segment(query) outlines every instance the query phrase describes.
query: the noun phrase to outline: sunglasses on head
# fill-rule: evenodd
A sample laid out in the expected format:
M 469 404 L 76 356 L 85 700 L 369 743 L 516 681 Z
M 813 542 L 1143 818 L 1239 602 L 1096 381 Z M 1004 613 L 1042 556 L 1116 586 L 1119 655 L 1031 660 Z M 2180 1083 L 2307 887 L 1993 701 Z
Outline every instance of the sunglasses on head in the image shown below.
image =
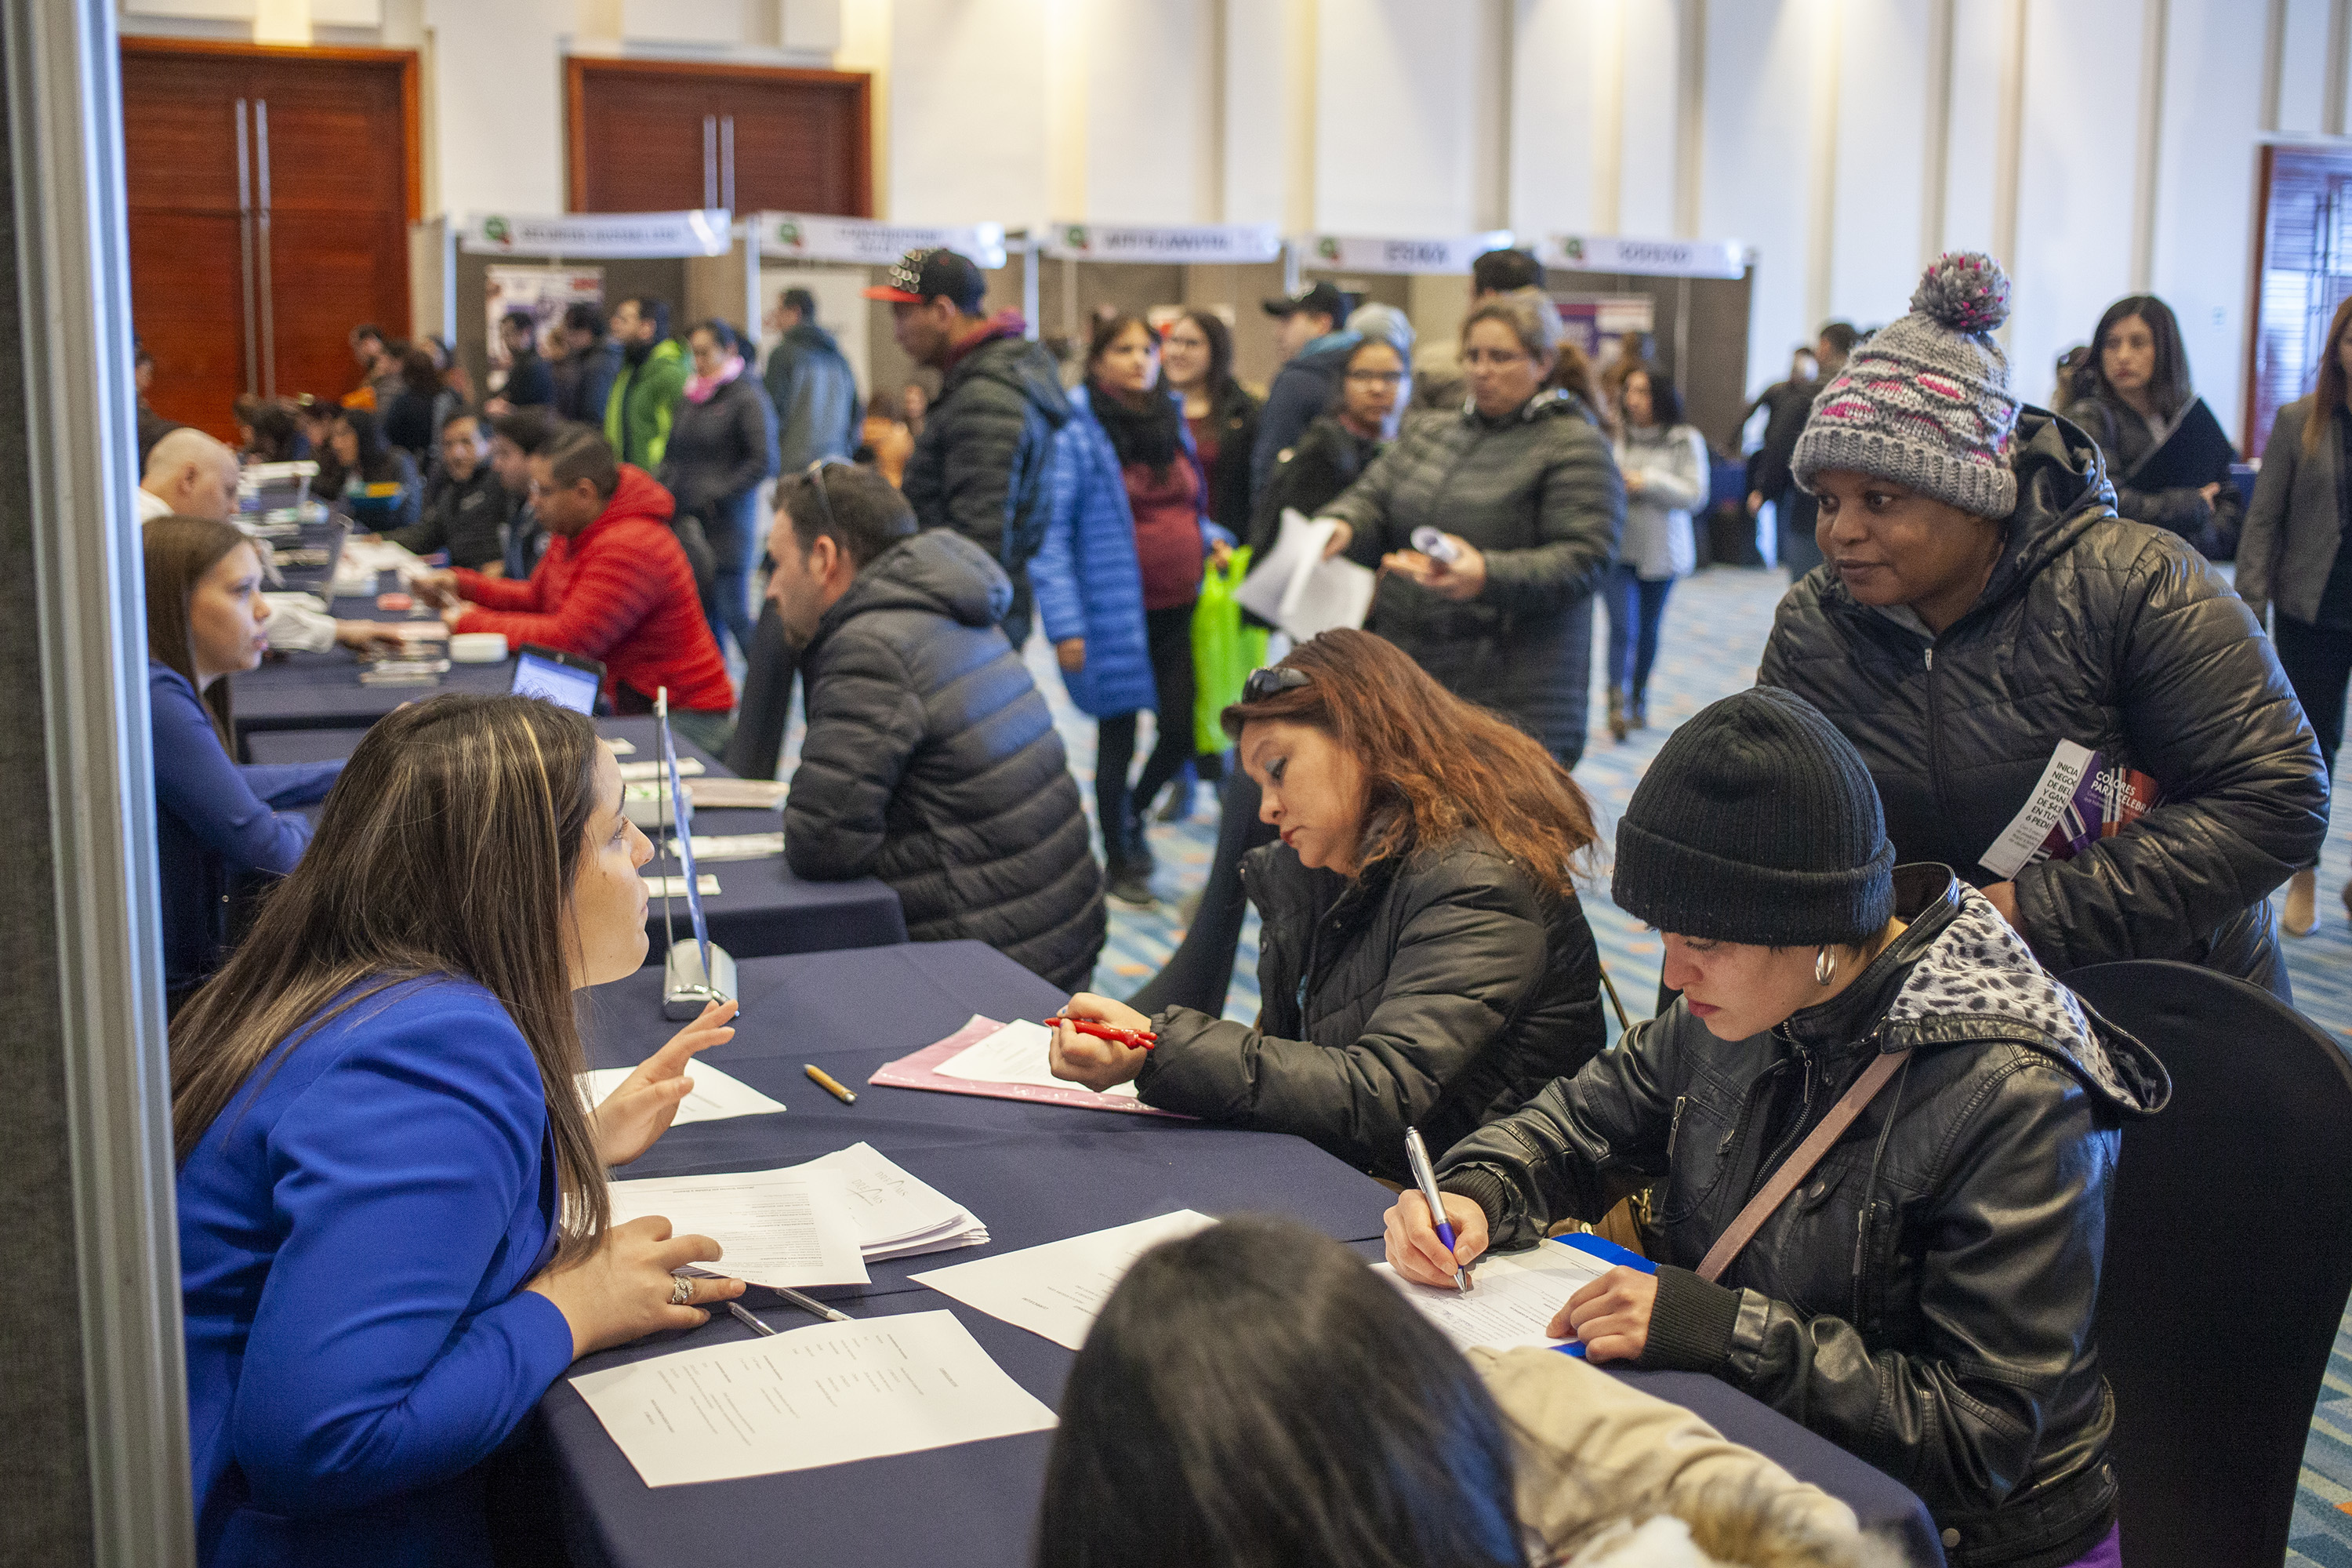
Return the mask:
M 835 458 L 826 457 L 813 461 L 803 472 L 806 487 L 814 493 L 823 520 L 819 533 L 839 536 L 831 508 L 824 480 L 824 471 L 831 466 L 853 467 Z
M 1309 677 L 1304 670 L 1285 667 L 1265 667 L 1253 671 L 1244 681 L 1243 695 L 1244 702 L 1255 702 L 1267 700 L 1284 691 L 1307 688 L 1312 683 Z

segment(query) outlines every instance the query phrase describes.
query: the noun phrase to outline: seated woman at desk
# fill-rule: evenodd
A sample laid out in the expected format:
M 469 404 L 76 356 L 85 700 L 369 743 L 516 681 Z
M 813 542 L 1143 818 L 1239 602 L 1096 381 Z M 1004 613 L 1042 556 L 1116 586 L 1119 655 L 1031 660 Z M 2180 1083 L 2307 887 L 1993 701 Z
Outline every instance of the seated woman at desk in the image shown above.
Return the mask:
M 267 645 L 262 631 L 270 613 L 261 592 L 262 568 L 255 545 L 227 522 L 168 514 L 147 522 L 142 530 L 158 858 L 167 999 L 173 1009 L 218 966 L 226 940 L 228 899 L 238 876 L 289 873 L 303 853 L 310 830 L 304 817 L 273 808 L 319 801 L 343 764 L 241 765 L 234 762 L 229 676 L 256 668 Z
M 1094 1324 L 1065 1388 L 1036 1533 L 1035 1568 L 1187 1568 L 1212 1563 L 1338 1568 L 1412 1562 L 1418 1568 L 1528 1568 L 1534 1562 L 1626 1568 L 1638 1564 L 1774 1564 L 1853 1568 L 1896 1560 L 1860 1533 L 1852 1509 L 1754 1451 L 1726 1441 L 1696 1415 L 1547 1349 L 1457 1353 L 1440 1330 L 1345 1247 L 1293 1222 L 1250 1215 L 1156 1247 L 1128 1270 Z
M 530 699 L 446 694 L 380 720 L 355 750 L 307 858 L 264 904 L 251 937 L 173 1024 L 172 1058 L 198 1556 L 206 1565 L 350 1562 L 487 1565 L 491 1560 L 480 1469 L 574 1358 L 658 1330 L 694 1327 L 742 1285 L 671 1273 L 719 1257 L 708 1237 L 673 1237 L 659 1218 L 609 1225 L 604 1168 L 635 1160 L 665 1131 L 692 1083 L 682 1074 L 694 1052 L 729 1037 L 732 1004 L 708 1009 L 592 1112 L 572 1088 L 583 1063 L 571 992 L 633 973 L 646 953 L 643 866 L 652 846 L 623 816 L 619 768 L 584 717 Z
M 377 534 L 415 527 L 421 518 L 422 489 L 415 462 L 406 451 L 388 445 L 377 416 L 365 410 L 341 409 L 329 440 L 335 471 L 342 479 L 340 499 L 357 532 Z
M 1489 712 L 1452 696 L 1394 645 L 1360 630 L 1326 631 L 1251 680 L 1223 721 L 1280 837 L 1243 860 L 1243 883 L 1264 916 L 1258 971 L 1265 1005 L 1255 1027 L 1174 1006 L 1150 1019 L 1118 1001 L 1079 994 L 1066 1014 L 1159 1036 L 1149 1051 L 1057 1027 L 1049 1061 L 1055 1074 L 1099 1091 L 1131 1080 L 1145 1104 L 1227 1124 L 1297 1133 L 1373 1175 L 1409 1180 L 1402 1137 L 1413 1126 L 1437 1149 L 1517 1109 L 1553 1078 L 1574 1072 L 1604 1044 L 1598 955 L 1572 883 L 1573 867 L 1596 843 L 1590 809 L 1577 784 L 1539 743 Z
M 1434 1285 L 1492 1246 L 1527 1247 L 1562 1220 L 1597 1220 L 1622 1187 L 1662 1181 L 1652 1274 L 1618 1267 L 1568 1298 L 1549 1331 L 1582 1341 L 1590 1359 L 1716 1374 L 1911 1486 L 1928 1506 L 1955 1565 L 2115 1563 L 2114 1402 L 2100 1373 L 2092 1326 L 2121 1120 L 2160 1110 L 2171 1091 L 2162 1063 L 2050 977 L 1989 900 L 1937 864 L 1897 868 L 1864 759 L 1821 712 L 1790 693 L 1761 687 L 1715 703 L 1673 733 L 1635 791 L 1617 836 L 1612 892 L 1620 907 L 1664 933 L 1665 983 L 1682 993 L 1670 1008 L 1517 1114 L 1475 1132 L 1441 1159 L 1437 1181 L 1457 1245 L 1449 1255 L 1416 1191 L 1388 1212 L 1387 1256 L 1402 1274 Z

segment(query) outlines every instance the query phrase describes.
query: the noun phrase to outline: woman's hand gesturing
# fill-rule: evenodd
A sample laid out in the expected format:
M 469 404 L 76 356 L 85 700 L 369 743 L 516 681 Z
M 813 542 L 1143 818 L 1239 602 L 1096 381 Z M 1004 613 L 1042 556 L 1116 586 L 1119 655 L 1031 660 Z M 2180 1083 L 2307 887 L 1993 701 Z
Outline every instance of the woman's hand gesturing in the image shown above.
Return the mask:
M 694 1054 L 733 1037 L 730 1021 L 738 1007 L 732 999 L 709 1004 L 695 1020 L 644 1061 L 594 1110 L 593 1118 L 600 1159 L 608 1166 L 625 1165 L 640 1156 L 668 1129 L 693 1083 L 684 1073 Z

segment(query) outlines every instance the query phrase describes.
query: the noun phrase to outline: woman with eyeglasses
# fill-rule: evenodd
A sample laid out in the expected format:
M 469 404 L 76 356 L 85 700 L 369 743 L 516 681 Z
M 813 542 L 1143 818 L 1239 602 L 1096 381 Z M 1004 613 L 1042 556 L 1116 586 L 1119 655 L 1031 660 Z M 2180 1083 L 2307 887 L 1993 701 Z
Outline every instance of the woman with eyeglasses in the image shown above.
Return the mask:
M 1549 385 L 1561 353 L 1560 319 L 1549 298 L 1531 288 L 1498 296 L 1472 310 L 1463 327 L 1461 357 L 1469 394 L 1460 413 L 1417 421 L 1324 515 L 1340 524 L 1329 547 L 1382 573 L 1367 626 L 1405 650 L 1447 690 L 1495 710 L 1537 739 L 1564 766 L 1572 767 L 1583 752 L 1590 679 L 1592 600 L 1616 552 L 1626 505 L 1623 486 L 1592 408 L 1578 395 Z M 1445 540 L 1438 554 L 1424 552 L 1413 541 L 1423 529 L 1436 529 Z
M 1262 791 L 1261 816 L 1281 837 L 1244 859 L 1243 884 L 1264 917 L 1258 971 L 1264 1010 L 1253 1026 L 1174 1005 L 1150 1018 L 1117 1000 L 1079 994 L 1065 1013 L 1158 1036 L 1149 1051 L 1057 1027 L 1048 1060 L 1055 1074 L 1101 1092 L 1131 1081 L 1143 1103 L 1230 1125 L 1298 1134 L 1374 1175 L 1409 1181 L 1402 1135 L 1412 1126 L 1436 1149 L 1517 1108 L 1556 1076 L 1572 1073 L 1602 1047 L 1599 960 L 1572 879 L 1597 840 L 1589 804 L 1575 783 L 1532 738 L 1450 694 L 1392 645 L 1360 630 L 1326 631 L 1249 679 L 1243 700 L 1223 714 L 1243 766 Z
M 1343 366 L 1339 394 L 1331 410 L 1312 422 L 1296 444 L 1279 453 L 1251 520 L 1248 540 L 1255 557 L 1263 557 L 1278 537 L 1280 518 L 1286 508 L 1314 518 L 1344 494 L 1393 438 L 1404 408 L 1409 367 L 1402 353 L 1388 339 L 1368 338 L 1352 350 Z

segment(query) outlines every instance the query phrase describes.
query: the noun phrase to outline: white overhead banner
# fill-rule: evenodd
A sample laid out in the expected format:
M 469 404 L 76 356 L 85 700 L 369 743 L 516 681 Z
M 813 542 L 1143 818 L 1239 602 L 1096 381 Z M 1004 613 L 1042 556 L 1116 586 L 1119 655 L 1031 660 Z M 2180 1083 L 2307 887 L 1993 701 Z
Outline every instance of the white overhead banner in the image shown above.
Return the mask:
M 514 254 L 592 258 L 659 258 L 726 255 L 732 247 L 731 216 L 725 208 L 670 212 L 552 215 L 470 214 L 463 226 L 462 248 L 473 254 Z
M 919 226 L 837 216 L 769 211 L 756 214 L 751 221 L 759 237 L 761 255 L 774 258 L 887 266 L 917 248 L 946 248 L 964 255 L 983 269 L 1002 269 L 1007 259 L 1003 226 L 992 223 L 959 226 Z
M 1283 245 L 1275 225 L 1223 226 L 1135 226 L 1055 222 L 1047 229 L 1041 248 L 1044 255 L 1056 259 L 1171 264 L 1250 264 L 1279 260 Z
M 1480 234 L 1424 238 L 1404 238 L 1317 234 L 1301 242 L 1303 266 L 1315 269 L 1387 274 L 1433 275 L 1469 273 L 1477 256 L 1511 246 L 1513 237 L 1509 230 Z
M 1738 241 L 1658 239 L 1585 235 L 1558 235 L 1546 237 L 1538 249 L 1538 259 L 1548 268 L 1608 273 L 1730 279 L 1745 276 L 1745 247 Z

